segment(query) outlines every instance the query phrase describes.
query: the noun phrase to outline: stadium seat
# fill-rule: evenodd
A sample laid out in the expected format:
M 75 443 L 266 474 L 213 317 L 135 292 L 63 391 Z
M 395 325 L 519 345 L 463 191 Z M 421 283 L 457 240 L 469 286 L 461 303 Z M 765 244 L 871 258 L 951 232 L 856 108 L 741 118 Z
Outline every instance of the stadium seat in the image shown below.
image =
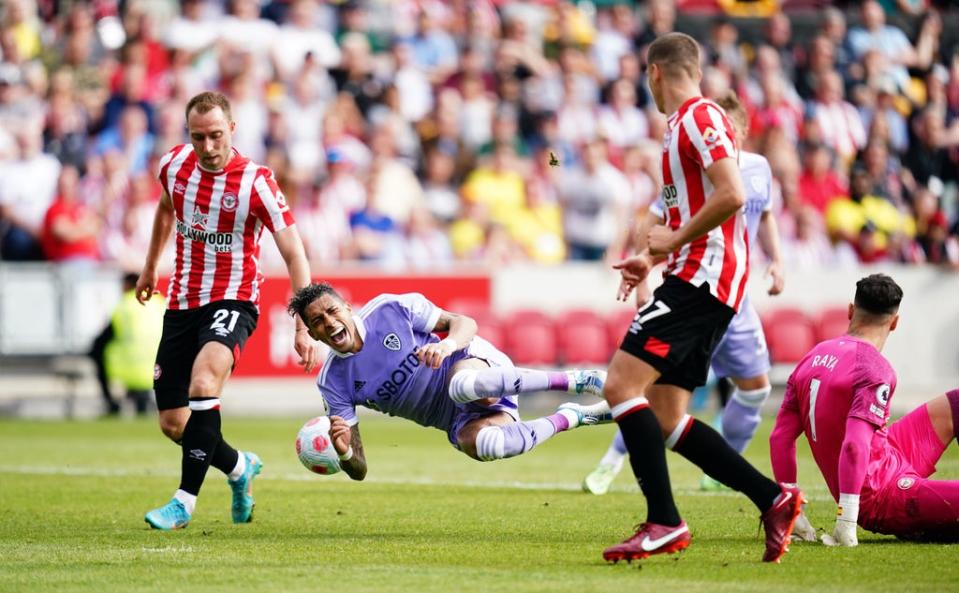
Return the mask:
M 816 329 L 816 337 L 817 343 L 826 340 L 838 337 L 845 334 L 849 324 L 847 307 L 830 307 L 819 312 L 815 323 Z
M 486 312 L 478 312 L 469 315 L 477 322 L 478 328 L 478 335 L 485 339 L 499 349 L 504 350 L 506 346 L 504 335 L 503 322 L 493 314 L 487 310 Z M 450 309 L 456 313 L 460 313 L 460 310 Z
M 610 356 L 613 354 L 622 342 L 628 328 L 636 314 L 636 309 L 631 307 L 614 310 L 608 315 L 606 320 L 610 352 Z
M 509 330 L 505 332 L 504 340 L 507 352 L 515 364 L 522 366 L 553 366 L 557 364 L 558 352 L 556 340 L 556 334 L 552 318 L 540 311 L 532 310 L 519 310 L 508 316 L 506 324 Z
M 604 365 L 608 363 L 611 352 L 607 328 L 605 320 L 592 310 L 584 309 L 575 309 L 564 312 L 556 321 L 556 333 L 559 344 L 559 356 L 565 365 L 599 364 Z
M 816 344 L 816 338 L 812 321 L 802 310 L 790 308 L 785 308 L 770 311 L 761 318 L 771 358 L 773 363 L 796 363 Z
M 482 316 L 488 316 L 491 311 L 489 303 L 482 300 L 469 298 L 457 298 L 449 301 L 444 309 L 453 313 L 460 314 L 475 318 Z

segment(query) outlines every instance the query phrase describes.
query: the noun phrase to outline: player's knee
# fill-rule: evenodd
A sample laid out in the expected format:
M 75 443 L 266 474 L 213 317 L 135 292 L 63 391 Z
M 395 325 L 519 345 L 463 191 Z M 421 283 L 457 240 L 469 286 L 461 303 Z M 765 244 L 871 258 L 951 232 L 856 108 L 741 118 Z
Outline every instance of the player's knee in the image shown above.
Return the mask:
M 189 391 L 191 396 L 210 397 L 217 397 L 219 394 L 221 383 L 212 373 L 198 373 L 191 379 Z
M 464 369 L 455 373 L 451 379 L 448 390 L 449 397 L 456 403 L 464 404 L 477 399 L 476 380 L 478 373 L 477 369 Z
M 179 442 L 182 438 L 184 430 L 185 424 L 178 419 L 170 419 L 160 418 L 160 427 L 161 431 L 166 437 L 175 442 Z
M 618 374 L 610 374 L 607 379 L 603 387 L 603 395 L 607 401 L 614 402 L 619 402 L 627 400 L 642 394 L 636 392 L 635 388 L 630 382 L 625 380 Z
M 506 456 L 505 451 L 505 435 L 501 427 L 497 426 L 486 426 L 479 430 L 476 435 L 475 442 L 475 457 L 481 461 L 490 461 L 504 458 Z

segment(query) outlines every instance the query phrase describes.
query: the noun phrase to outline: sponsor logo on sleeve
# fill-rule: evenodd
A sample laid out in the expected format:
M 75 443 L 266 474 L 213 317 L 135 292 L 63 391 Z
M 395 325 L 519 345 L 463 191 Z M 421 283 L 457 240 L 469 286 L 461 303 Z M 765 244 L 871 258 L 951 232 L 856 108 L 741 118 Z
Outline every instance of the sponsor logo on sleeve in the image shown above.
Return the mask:
M 915 481 L 913 478 L 905 477 L 899 479 L 897 483 L 898 488 L 902 490 L 908 490 L 914 485 Z
M 721 141 L 722 135 L 716 130 L 712 127 L 707 127 L 703 133 L 703 139 L 706 146 L 711 148 Z

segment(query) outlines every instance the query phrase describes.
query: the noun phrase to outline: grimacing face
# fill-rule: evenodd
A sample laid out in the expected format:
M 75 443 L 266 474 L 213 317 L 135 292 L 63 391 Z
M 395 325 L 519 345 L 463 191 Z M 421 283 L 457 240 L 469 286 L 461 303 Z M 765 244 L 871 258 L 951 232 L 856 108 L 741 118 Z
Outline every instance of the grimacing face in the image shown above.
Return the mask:
M 312 338 L 325 344 L 339 353 L 357 352 L 361 344 L 357 328 L 352 316 L 352 309 L 349 304 L 329 294 L 324 294 L 306 307 L 304 321 Z
M 190 140 L 199 159 L 201 167 L 206 170 L 215 172 L 223 169 L 231 159 L 232 153 L 232 135 L 235 128 L 235 122 L 229 120 L 221 108 L 215 107 L 204 114 L 192 109 L 187 119 L 187 124 Z

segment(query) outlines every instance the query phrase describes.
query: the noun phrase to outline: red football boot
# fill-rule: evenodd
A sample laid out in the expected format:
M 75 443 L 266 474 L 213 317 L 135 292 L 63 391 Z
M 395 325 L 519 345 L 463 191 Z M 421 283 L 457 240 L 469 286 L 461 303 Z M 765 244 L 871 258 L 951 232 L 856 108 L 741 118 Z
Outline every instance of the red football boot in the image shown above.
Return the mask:
M 781 484 L 782 493 L 773 506 L 766 511 L 760 518 L 765 531 L 765 550 L 762 561 L 779 563 L 781 558 L 788 550 L 792 532 L 801 511 L 801 507 L 804 497 L 798 486 Z
M 652 523 L 643 523 L 639 525 L 636 533 L 621 543 L 607 548 L 603 553 L 604 559 L 615 563 L 621 560 L 633 561 L 643 559 L 655 554 L 674 553 L 685 549 L 690 545 L 691 535 L 686 522 L 682 521 L 678 526 L 668 526 Z

